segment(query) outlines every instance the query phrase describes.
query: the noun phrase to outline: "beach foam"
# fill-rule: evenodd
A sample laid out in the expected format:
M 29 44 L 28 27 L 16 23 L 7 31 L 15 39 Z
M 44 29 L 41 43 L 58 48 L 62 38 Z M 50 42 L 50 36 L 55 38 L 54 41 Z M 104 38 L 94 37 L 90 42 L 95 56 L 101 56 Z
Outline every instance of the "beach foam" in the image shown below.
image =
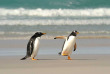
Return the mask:
M 22 8 L 12 9 L 0 8 L 0 16 L 35 16 L 46 17 L 50 17 L 65 16 L 82 16 L 97 17 L 110 16 L 109 12 L 110 14 L 110 8 L 102 8 L 88 9 L 43 9 L 39 8 L 35 9 L 28 9 Z
M 37 20 L 33 19 L 35 20 L 30 19 L 32 20 L 24 19 L 26 20 L 0 20 L 0 25 L 31 25 L 29 26 L 36 25 L 104 25 L 102 24 L 106 25 L 110 25 L 110 19 L 57 19 L 59 20 L 55 19 L 46 19 L 42 20 L 44 19 Z

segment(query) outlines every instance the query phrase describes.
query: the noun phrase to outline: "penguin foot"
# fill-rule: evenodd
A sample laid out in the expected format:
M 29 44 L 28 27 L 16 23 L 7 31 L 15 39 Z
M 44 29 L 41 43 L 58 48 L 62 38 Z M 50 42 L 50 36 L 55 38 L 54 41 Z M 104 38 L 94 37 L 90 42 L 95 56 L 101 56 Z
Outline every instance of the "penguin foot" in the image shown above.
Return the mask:
M 68 60 L 73 60 L 69 57 L 71 56 L 68 56 Z
M 33 58 L 32 58 L 32 60 L 38 60 Z

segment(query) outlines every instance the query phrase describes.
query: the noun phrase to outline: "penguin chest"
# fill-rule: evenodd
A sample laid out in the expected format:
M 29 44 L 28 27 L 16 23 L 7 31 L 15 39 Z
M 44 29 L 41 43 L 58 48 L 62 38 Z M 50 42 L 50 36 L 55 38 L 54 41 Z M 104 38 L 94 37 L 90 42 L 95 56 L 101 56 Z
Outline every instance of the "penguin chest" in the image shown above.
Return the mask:
M 36 38 L 34 42 L 34 45 L 32 46 L 34 46 L 32 55 L 31 56 L 31 57 L 35 57 L 36 56 L 38 52 L 39 46 L 40 43 L 38 38 Z
M 66 40 L 63 48 L 62 55 L 70 55 L 72 52 L 74 45 L 76 41 L 76 37 L 75 36 L 71 36 L 67 39 Z

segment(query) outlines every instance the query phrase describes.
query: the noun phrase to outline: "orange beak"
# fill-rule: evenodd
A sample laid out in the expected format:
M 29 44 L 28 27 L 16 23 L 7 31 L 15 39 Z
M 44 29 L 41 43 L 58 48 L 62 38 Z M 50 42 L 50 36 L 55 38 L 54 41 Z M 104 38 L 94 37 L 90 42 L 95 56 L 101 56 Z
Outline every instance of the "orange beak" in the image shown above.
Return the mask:
M 76 34 L 79 34 L 79 32 L 76 32 Z
M 44 35 L 47 33 L 42 33 Z

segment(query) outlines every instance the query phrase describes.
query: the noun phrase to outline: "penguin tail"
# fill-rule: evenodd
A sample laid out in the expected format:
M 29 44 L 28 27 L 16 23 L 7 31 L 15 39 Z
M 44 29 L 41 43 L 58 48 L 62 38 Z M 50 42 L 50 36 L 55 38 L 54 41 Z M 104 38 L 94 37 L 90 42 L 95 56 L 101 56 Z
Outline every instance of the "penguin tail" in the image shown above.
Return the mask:
M 21 59 L 19 60 L 24 60 L 28 57 L 26 56 Z
M 77 49 L 72 50 L 75 51 Z
M 61 52 L 57 53 L 60 55 L 61 55 Z

